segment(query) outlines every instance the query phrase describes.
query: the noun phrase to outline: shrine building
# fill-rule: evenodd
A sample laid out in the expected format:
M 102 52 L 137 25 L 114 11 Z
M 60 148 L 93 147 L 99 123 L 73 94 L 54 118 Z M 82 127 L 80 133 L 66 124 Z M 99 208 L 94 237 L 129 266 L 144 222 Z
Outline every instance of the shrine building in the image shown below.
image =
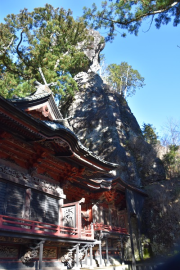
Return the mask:
M 146 194 L 142 191 L 126 183 L 116 175 L 117 164 L 110 163 L 95 155 L 82 145 L 77 137 L 67 124 L 58 109 L 51 91 L 47 85 L 40 85 L 36 92 L 27 97 L 7 100 L 0 96 L 0 270 L 50 270 L 80 268 L 106 267 L 111 264 L 113 259 L 121 263 L 125 260 L 124 256 L 127 242 L 130 238 L 132 258 L 134 261 L 134 252 L 131 223 L 131 215 L 136 216 L 139 223 L 144 198 Z

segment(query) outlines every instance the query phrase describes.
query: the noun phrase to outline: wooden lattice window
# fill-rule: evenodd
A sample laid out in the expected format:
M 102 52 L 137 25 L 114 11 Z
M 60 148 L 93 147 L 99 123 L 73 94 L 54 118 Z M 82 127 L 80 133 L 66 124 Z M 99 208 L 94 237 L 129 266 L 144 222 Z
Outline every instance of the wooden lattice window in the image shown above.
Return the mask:
M 10 182 L 0 181 L 0 214 L 12 216 L 22 218 L 23 216 L 24 211 L 25 193 L 26 192 L 25 188 L 11 183 Z
M 31 194 L 31 198 L 30 213 L 31 211 L 30 217 L 33 221 L 34 220 L 42 222 L 54 224 L 58 224 L 59 210 L 58 204 L 58 200 L 43 193 L 37 192 L 39 191 L 32 190 Z
M 59 205 L 58 207 L 59 200 L 48 195 L 44 193 L 34 190 L 32 190 L 28 193 L 31 194 L 29 198 L 30 202 L 29 205 L 26 200 L 28 199 L 27 192 L 30 189 L 23 186 L 17 185 L 7 181 L 0 179 L 0 214 L 14 217 L 30 219 L 42 222 L 53 224 L 58 224 L 59 216 Z

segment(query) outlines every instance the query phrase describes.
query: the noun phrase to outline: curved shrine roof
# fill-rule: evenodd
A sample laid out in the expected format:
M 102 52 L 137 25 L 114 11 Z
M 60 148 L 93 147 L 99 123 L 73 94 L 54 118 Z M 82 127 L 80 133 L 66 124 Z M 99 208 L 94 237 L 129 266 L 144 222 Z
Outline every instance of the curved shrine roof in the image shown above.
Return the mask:
M 58 109 L 51 91 L 49 88 L 45 90 L 40 88 L 36 92 L 29 96 L 24 98 L 16 98 L 11 100 L 7 100 L 0 96 L 0 121 L 3 125 L 5 129 L 11 130 L 11 132 L 18 134 L 25 139 L 31 142 L 42 142 L 42 144 L 55 149 L 55 158 L 65 159 L 82 166 L 86 169 L 84 173 L 87 182 L 86 183 L 90 189 L 111 189 L 113 186 L 125 193 L 125 189 L 131 189 L 145 196 L 147 195 L 141 190 L 135 187 L 130 186 L 121 179 L 113 175 L 111 171 L 116 169 L 119 165 L 104 160 L 100 157 L 95 155 L 85 147 L 82 144 L 74 132 L 62 124 L 62 116 Z M 53 120 L 49 119 L 45 120 L 36 119 L 27 111 L 39 108 L 45 103 L 49 105 L 48 109 L 51 110 L 51 114 L 54 118 Z M 76 180 L 81 184 L 82 174 L 79 180 Z M 57 149 L 61 149 L 59 153 Z M 87 173 L 89 169 L 91 172 Z

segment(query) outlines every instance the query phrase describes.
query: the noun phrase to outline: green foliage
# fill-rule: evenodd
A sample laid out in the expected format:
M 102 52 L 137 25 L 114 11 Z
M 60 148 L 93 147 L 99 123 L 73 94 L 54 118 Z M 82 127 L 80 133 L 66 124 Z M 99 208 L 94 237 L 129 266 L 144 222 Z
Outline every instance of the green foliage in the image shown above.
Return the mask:
M 141 130 L 142 130 L 142 133 L 146 142 L 150 144 L 154 145 L 158 143 L 158 137 L 156 133 L 156 129 L 154 128 L 152 124 L 146 124 L 144 123 Z
M 158 29 L 163 24 L 168 24 L 172 17 L 174 20 L 172 25 L 177 26 L 180 22 L 180 5 L 179 1 L 176 2 L 172 0 L 155 0 L 157 1 L 141 0 L 134 1 L 128 0 L 127 1 L 121 0 L 110 0 L 108 1 L 102 1 L 101 4 L 102 8 L 99 11 L 94 3 L 91 9 L 84 6 L 84 17 L 91 27 L 96 29 L 104 27 L 105 29 L 109 29 L 108 34 L 106 40 L 112 40 L 115 35 L 116 26 L 121 29 L 123 29 L 122 36 L 124 36 L 127 34 L 123 31 L 126 30 L 130 33 L 137 35 L 140 26 L 143 20 L 150 17 L 151 18 L 150 27 L 154 19 L 154 16 L 157 15 L 155 18 L 155 24 Z
M 18 15 L 10 14 L 5 19 L 5 23 L 0 24 L 0 83 L 0 94 L 6 97 L 11 97 L 15 95 L 23 96 L 34 91 L 33 84 L 35 80 L 39 81 L 43 84 L 39 71 L 40 67 L 48 84 L 51 82 L 57 82 L 53 92 L 62 96 L 69 95 L 73 95 L 74 91 L 78 90 L 77 85 L 72 77 L 79 72 L 88 68 L 89 61 L 83 52 L 83 48 L 89 46 L 91 39 L 88 35 L 88 31 L 82 19 L 75 21 L 71 15 L 72 13 L 70 10 L 66 11 L 61 8 L 54 9 L 51 5 L 47 4 L 42 8 L 35 8 L 33 12 L 28 12 L 28 9 L 21 10 Z M 81 49 L 76 48 L 78 43 L 82 44 Z
M 178 152 L 179 146 L 175 145 L 169 145 L 169 149 L 168 153 L 164 155 L 163 160 L 164 164 L 167 174 L 167 176 L 172 177 L 178 176 L 179 172 L 180 157 L 179 159 Z
M 107 77 L 107 81 L 114 90 L 118 92 L 123 96 L 126 98 L 135 94 L 137 88 L 141 88 L 145 85 L 144 83 L 144 79 L 137 70 L 135 70 L 126 62 L 122 62 L 120 65 L 114 64 L 109 65 L 107 68 L 108 75 Z

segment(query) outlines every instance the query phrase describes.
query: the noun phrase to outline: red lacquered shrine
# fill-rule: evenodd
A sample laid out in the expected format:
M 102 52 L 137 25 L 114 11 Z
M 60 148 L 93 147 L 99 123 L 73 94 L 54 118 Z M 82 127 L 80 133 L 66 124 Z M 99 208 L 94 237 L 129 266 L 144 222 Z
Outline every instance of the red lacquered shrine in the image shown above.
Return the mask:
M 7 100 L 0 96 L 0 269 L 24 270 L 25 269 L 40 270 L 76 268 L 109 265 L 111 257 L 123 261 L 124 242 L 131 234 L 128 224 L 132 213 L 138 214 L 138 208 L 133 208 L 132 199 L 141 201 L 145 194 L 141 191 L 125 183 L 114 173 L 118 165 L 107 162 L 94 155 L 82 145 L 75 134 L 66 126 L 58 109 L 51 91 L 47 86 L 42 86 L 33 94 L 25 98 Z

